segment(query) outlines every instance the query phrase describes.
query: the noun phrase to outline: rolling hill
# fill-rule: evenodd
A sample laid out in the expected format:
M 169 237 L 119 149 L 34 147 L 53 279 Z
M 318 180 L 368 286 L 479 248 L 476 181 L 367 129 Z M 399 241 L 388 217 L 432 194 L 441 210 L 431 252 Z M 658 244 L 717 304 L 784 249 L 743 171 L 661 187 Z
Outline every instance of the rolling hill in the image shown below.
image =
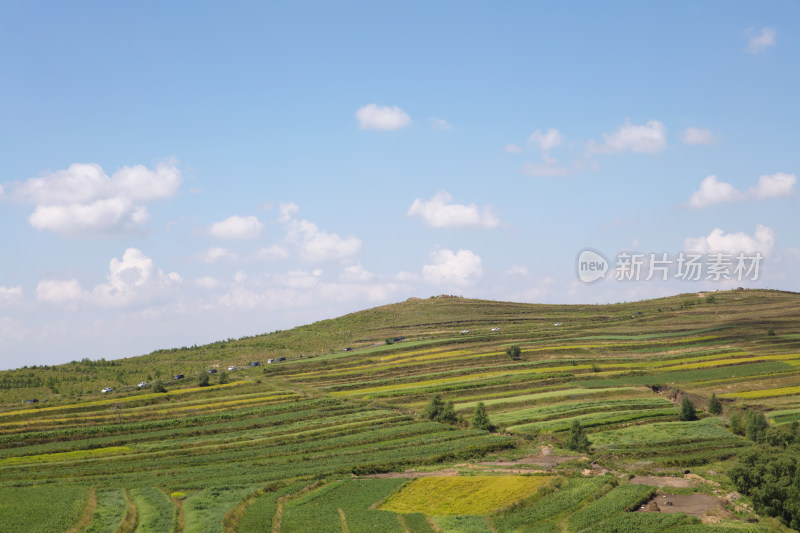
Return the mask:
M 759 494 L 738 494 L 739 478 L 728 473 L 763 447 L 776 455 L 800 442 L 800 295 L 781 291 L 737 290 L 686 294 L 660 299 L 610 305 L 543 305 L 475 300 L 446 296 L 408 300 L 288 330 L 207 345 L 169 349 L 121 360 L 88 360 L 0 372 L 0 531 L 354 531 L 675 531 L 780 530 L 786 526 L 764 515 Z M 451 405 L 454 417 L 429 419 L 423 415 L 434 396 Z M 568 437 L 577 425 L 590 439 L 589 450 L 567 450 Z M 471 428 L 470 418 L 482 403 L 495 430 Z M 696 409 L 699 420 L 681 420 L 680 404 L 689 401 Z M 768 426 L 753 434 L 749 423 L 758 414 Z M 721 401 L 722 413 L 708 412 L 712 394 Z M 513 360 L 506 350 L 519 345 L 522 356 Z M 787 484 L 800 468 L 794 460 Z M 158 381 L 167 392 L 154 392 Z

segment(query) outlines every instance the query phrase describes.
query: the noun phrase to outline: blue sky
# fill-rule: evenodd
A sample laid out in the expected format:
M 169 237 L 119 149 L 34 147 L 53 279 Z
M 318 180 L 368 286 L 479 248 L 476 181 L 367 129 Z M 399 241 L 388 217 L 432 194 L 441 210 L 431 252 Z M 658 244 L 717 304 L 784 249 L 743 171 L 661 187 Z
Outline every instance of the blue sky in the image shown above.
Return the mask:
M 102 357 L 113 358 L 281 329 L 381 304 L 444 293 L 491 299 L 555 303 L 614 302 L 739 285 L 800 290 L 800 234 L 797 230 L 797 175 L 800 171 L 798 3 L 790 2 L 557 3 L 512 2 L 490 7 L 478 2 L 216 3 L 4 2 L 0 7 L 0 59 L 5 77 L 0 89 L 0 243 L 6 252 L 0 266 L 0 368 Z M 616 280 L 613 273 L 619 251 L 676 255 L 688 251 L 763 254 L 758 280 Z M 584 247 L 599 250 L 611 263 L 607 278 L 589 285 L 578 280 L 575 258 Z

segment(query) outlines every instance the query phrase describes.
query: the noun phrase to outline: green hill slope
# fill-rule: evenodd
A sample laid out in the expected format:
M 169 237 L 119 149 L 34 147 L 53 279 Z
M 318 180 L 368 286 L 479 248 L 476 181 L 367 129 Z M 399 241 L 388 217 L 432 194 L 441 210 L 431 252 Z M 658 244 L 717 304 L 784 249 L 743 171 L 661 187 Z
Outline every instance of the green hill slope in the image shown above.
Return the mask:
M 328 530 L 370 531 L 373 523 L 388 531 L 473 530 L 514 530 L 534 517 L 541 528 L 570 531 L 594 517 L 608 529 L 708 529 L 686 515 L 629 517 L 625 510 L 653 496 L 623 481 L 635 473 L 679 478 L 688 468 L 702 476 L 692 490 L 721 496 L 735 488 L 725 473 L 754 441 L 731 431 L 729 420 L 747 411 L 765 413 L 772 436 L 792 429 L 800 417 L 800 294 L 772 291 L 742 290 L 679 296 L 626 304 L 565 306 L 506 303 L 447 297 L 408 300 L 285 331 L 113 361 L 85 361 L 0 372 L 0 531 L 7 525 L 2 516 L 25 504 L 36 486 L 60 486 L 62 516 L 46 512 L 47 497 L 31 517 L 39 531 L 65 531 L 64 521 L 80 522 L 87 531 L 187 531 Z M 446 497 L 467 510 L 471 491 L 492 502 L 493 515 L 427 516 L 429 506 L 403 515 L 377 509 L 381 499 L 419 493 L 406 469 L 455 476 L 455 480 L 432 483 L 431 498 Z M 736 503 L 700 510 L 724 526 L 744 527 L 749 510 Z M 459 420 L 452 424 L 428 420 L 421 415 L 434 395 L 452 403 Z M 564 448 L 570 430 L 577 421 L 593 443 L 587 459 Z M 538 492 L 521 495 L 512 491 L 520 474 L 545 475 Z M 497 431 L 471 430 L 468 422 L 480 401 Z M 678 405 L 686 397 L 695 404 L 700 421 L 680 421 Z M 491 483 L 463 484 L 457 479 L 469 475 L 506 476 Z M 168 392 L 136 389 L 137 382 L 162 380 Z M 713 416 L 706 409 L 712 393 L 722 401 L 723 413 Z M 514 361 L 505 351 L 511 345 L 520 346 L 521 356 Z M 618 474 L 582 480 L 581 471 Z M 323 524 L 313 513 L 322 507 L 332 518 Z M 208 376 L 209 386 L 199 386 L 201 376 Z M 783 527 L 767 520 L 767 530 Z

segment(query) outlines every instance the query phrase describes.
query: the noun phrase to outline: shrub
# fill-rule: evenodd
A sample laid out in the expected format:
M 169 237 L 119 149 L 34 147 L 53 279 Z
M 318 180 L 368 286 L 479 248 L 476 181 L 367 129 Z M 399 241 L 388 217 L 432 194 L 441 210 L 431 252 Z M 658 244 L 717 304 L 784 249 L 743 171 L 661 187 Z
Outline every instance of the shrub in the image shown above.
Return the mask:
M 590 442 L 584 432 L 580 423 L 577 419 L 574 420 L 570 431 L 570 435 L 565 444 L 569 450 L 584 452 L 588 450 L 591 443 Z
M 729 423 L 729 427 L 732 432 L 737 435 L 745 435 L 745 429 L 743 417 L 741 412 L 737 411 L 730 415 Z
M 203 387 L 209 386 L 209 377 L 207 373 L 203 373 L 198 376 L 198 386 Z
M 768 423 L 763 413 L 753 410 L 748 410 L 745 416 L 745 434 L 747 438 L 756 442 L 760 442 L 764 440 L 766 430 L 768 427 Z
M 712 396 L 709 402 L 708 407 L 708 412 L 715 415 L 718 415 L 722 413 L 722 405 L 720 401 L 716 397 L 715 393 L 712 393 Z
M 155 381 L 152 386 L 152 392 L 159 393 L 165 393 L 168 391 L 167 390 L 161 381 Z
M 223 371 L 218 374 L 218 384 L 224 384 L 228 383 L 228 376 L 227 372 Z
M 507 348 L 506 353 L 512 360 L 516 361 L 521 359 L 522 354 L 521 349 L 518 345 L 514 344 Z

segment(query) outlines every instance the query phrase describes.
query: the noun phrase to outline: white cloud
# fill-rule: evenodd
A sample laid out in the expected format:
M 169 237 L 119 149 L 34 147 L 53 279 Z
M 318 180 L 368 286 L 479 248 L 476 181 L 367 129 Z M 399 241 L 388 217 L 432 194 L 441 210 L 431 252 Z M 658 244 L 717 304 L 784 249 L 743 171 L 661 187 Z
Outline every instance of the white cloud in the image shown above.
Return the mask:
M 436 228 L 481 228 L 488 229 L 498 227 L 501 220 L 495 215 L 490 207 L 479 208 L 476 204 L 463 205 L 450 203 L 452 199 L 451 195 L 445 191 L 439 191 L 427 202 L 419 198 L 415 199 L 407 212 L 407 216 L 420 216 L 427 225 Z
M 8 317 L 0 317 L 0 342 L 11 341 L 17 341 L 17 342 L 25 340 L 29 333 L 28 330 L 22 322 Z M 11 363 L 9 361 L 5 363 Z
M 720 181 L 713 175 L 708 176 L 701 182 L 700 189 L 692 194 L 687 205 L 693 208 L 700 208 L 719 203 L 737 201 L 753 198 L 758 199 L 765 199 L 791 195 L 797 179 L 794 174 L 777 173 L 772 175 L 764 175 L 760 176 L 758 184 L 744 192 L 738 190 L 731 184 Z
M 209 263 L 215 263 L 224 261 L 230 262 L 238 260 L 238 255 L 229 249 L 222 247 L 211 247 L 200 255 L 199 258 L 202 262 Z
M 610 134 L 603 134 L 604 142 L 600 144 L 590 140 L 588 147 L 590 151 L 604 154 L 627 152 L 654 154 L 663 150 L 667 147 L 666 138 L 666 128 L 662 123 L 656 120 L 651 120 L 643 125 L 636 125 L 627 120 L 617 131 Z
M 452 126 L 446 120 L 434 117 L 430 119 L 433 129 L 444 131 L 452 130 Z
M 365 130 L 384 131 L 401 129 L 409 125 L 411 121 L 410 117 L 398 106 L 379 106 L 375 104 L 369 104 L 357 110 L 355 115 L 358 120 L 360 128 Z
M 552 160 L 546 163 L 525 163 L 522 168 L 522 173 L 539 177 L 548 177 L 565 176 L 570 173 L 570 169 L 566 167 L 557 164 Z
M 289 252 L 281 246 L 275 245 L 271 245 L 271 246 L 264 248 L 259 249 L 256 253 L 256 258 L 260 260 L 264 260 L 268 261 L 275 260 L 285 259 L 289 257 Z
M 321 229 L 315 224 L 307 220 L 296 218 L 298 208 L 296 204 L 280 204 L 280 215 L 279 220 L 283 223 L 286 230 L 286 242 L 298 248 L 301 259 L 312 262 L 321 261 L 342 260 L 353 257 L 361 251 L 362 241 L 354 236 L 341 237 L 335 233 L 330 233 Z
M 745 196 L 732 185 L 728 183 L 719 181 L 716 175 L 709 175 L 701 182 L 700 189 L 692 194 L 689 200 L 688 205 L 693 208 L 702 208 L 713 204 L 741 200 Z
M 23 294 L 23 290 L 21 286 L 12 287 L 0 286 L 0 303 L 5 302 L 9 302 L 17 300 L 21 298 Z
M 528 142 L 538 144 L 539 148 L 542 152 L 548 152 L 562 143 L 563 139 L 558 130 L 550 128 L 546 133 L 542 133 L 539 129 L 529 136 Z
M 77 279 L 67 280 L 68 281 L 56 280 L 43 280 L 38 283 L 35 291 L 37 300 L 41 302 L 51 303 L 57 305 L 66 305 L 73 306 L 78 301 L 85 299 L 87 295 L 83 290 Z
M 151 296 L 154 291 L 181 284 L 183 280 L 179 274 L 175 273 L 164 274 L 161 270 L 155 270 L 153 260 L 135 248 L 127 248 L 123 254 L 122 259 L 112 258 L 109 264 L 109 271 L 106 284 L 97 285 L 92 292 L 93 300 L 103 305 L 127 305 L 137 299 Z
M 222 221 L 212 224 L 209 231 L 211 236 L 221 239 L 252 239 L 260 236 L 265 225 L 256 216 L 249 216 L 243 217 L 234 215 L 229 217 Z
M 748 44 L 746 49 L 749 53 L 754 54 L 762 53 L 776 44 L 776 32 L 773 28 L 765 27 L 757 33 L 751 29 L 747 30 L 746 33 L 749 37 Z
M 512 265 L 509 269 L 505 271 L 505 275 L 528 275 L 529 271 L 526 267 L 517 265 Z
M 772 175 L 764 175 L 760 176 L 759 181 L 756 187 L 750 189 L 749 193 L 759 199 L 765 199 L 783 196 L 787 196 L 793 193 L 793 188 L 798 178 L 793 174 L 777 173 Z
M 711 130 L 690 127 L 683 131 L 681 138 L 682 142 L 689 145 L 694 145 L 713 144 L 716 140 Z
M 36 206 L 28 221 L 35 228 L 76 235 L 89 233 L 122 232 L 141 227 L 150 217 L 144 204 L 176 195 L 182 180 L 181 173 L 173 163 L 165 162 L 157 165 L 154 171 L 140 165 L 121 168 L 109 178 L 98 164 L 86 164 L 76 163 L 65 169 L 27 180 L 10 184 L 12 192 L 9 198 L 15 201 L 32 204 Z
M 523 149 L 517 145 L 512 143 L 509 144 L 508 144 L 504 147 L 504 151 L 508 153 L 519 153 L 523 151 Z
M 722 229 L 716 228 L 708 236 L 695 238 L 689 237 L 684 240 L 684 251 L 707 253 L 720 252 L 736 253 L 741 252 L 749 253 L 760 252 L 764 255 L 769 255 L 775 243 L 775 232 L 769 227 L 758 224 L 752 237 L 742 232 L 737 233 L 725 234 Z
M 208 276 L 197 278 L 194 281 L 195 286 L 205 289 L 212 290 L 217 289 L 225 285 L 220 281 L 215 278 Z
M 423 265 L 422 274 L 425 281 L 432 284 L 449 284 L 461 286 L 476 282 L 482 275 L 483 271 L 481 258 L 470 250 L 461 250 L 455 252 L 445 249 L 431 252 L 433 264 Z
M 345 281 L 360 281 L 362 282 L 372 280 L 375 276 L 373 273 L 369 272 L 360 264 L 356 265 L 347 266 L 339 278 Z

